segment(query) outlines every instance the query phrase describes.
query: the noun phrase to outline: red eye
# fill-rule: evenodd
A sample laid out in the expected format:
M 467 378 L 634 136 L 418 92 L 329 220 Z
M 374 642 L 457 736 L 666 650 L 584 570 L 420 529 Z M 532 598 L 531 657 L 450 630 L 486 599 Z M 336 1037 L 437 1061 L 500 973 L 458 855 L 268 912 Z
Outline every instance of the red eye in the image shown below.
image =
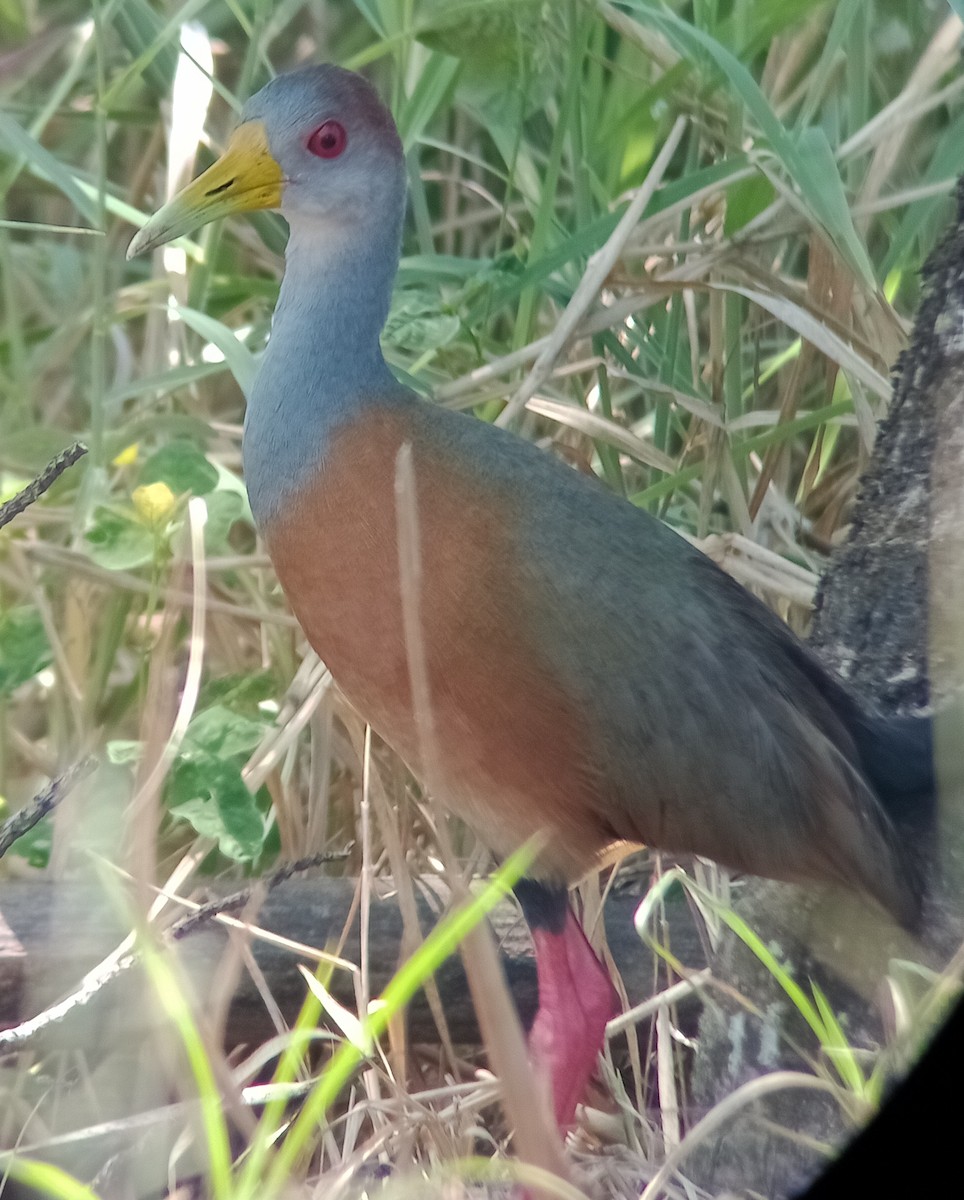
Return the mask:
M 335 158 L 343 152 L 347 143 L 347 135 L 343 126 L 335 120 L 328 120 L 315 130 L 308 139 L 307 146 L 309 152 L 318 157 L 328 159 Z

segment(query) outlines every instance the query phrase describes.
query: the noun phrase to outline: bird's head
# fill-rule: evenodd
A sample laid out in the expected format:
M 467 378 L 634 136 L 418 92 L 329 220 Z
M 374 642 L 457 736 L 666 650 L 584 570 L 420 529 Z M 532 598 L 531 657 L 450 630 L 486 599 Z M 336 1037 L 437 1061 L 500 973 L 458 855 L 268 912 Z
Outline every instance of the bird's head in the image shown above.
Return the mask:
M 405 170 L 401 144 L 394 121 L 372 87 L 356 73 L 328 64 L 307 67 L 275 78 L 249 100 L 221 158 L 158 211 L 130 242 L 128 257 L 147 251 L 223 216 L 260 209 L 279 209 L 290 223 L 314 223 L 324 232 L 385 218 L 402 207 L 405 184 Z

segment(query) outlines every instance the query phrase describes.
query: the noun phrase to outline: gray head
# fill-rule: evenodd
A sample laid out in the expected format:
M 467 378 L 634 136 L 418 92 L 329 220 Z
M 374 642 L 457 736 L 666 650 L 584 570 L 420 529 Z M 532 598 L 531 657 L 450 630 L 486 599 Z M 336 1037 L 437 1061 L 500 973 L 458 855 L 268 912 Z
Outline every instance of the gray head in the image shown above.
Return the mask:
M 401 142 L 392 116 L 371 85 L 359 75 L 334 65 L 312 65 L 275 78 L 246 103 L 241 122 L 262 122 L 270 152 L 280 168 L 283 178 L 281 209 L 290 222 L 309 218 L 340 224 L 375 217 L 381 219 L 404 203 L 405 173 Z
M 279 207 L 292 227 L 315 224 L 327 236 L 359 227 L 399 227 L 403 211 L 406 179 L 402 147 L 392 116 L 369 83 L 355 73 L 330 64 L 309 66 L 275 78 L 249 100 L 222 157 L 156 214 L 131 242 L 128 257 L 195 230 L 205 222 L 237 212 Z

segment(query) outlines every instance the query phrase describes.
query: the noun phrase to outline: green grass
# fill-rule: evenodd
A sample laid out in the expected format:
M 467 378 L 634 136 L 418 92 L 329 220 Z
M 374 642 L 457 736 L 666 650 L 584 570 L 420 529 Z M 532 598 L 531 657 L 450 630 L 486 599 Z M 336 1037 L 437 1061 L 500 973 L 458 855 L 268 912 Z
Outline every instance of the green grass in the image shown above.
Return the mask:
M 128 264 L 123 253 L 134 229 L 164 198 L 167 145 L 189 173 L 222 145 L 240 103 L 270 75 L 306 59 L 327 58 L 367 71 L 393 106 L 406 149 L 412 191 L 404 254 L 385 346 L 393 366 L 417 388 L 492 421 L 508 411 L 522 436 L 540 439 L 690 536 L 741 534 L 724 563 L 763 592 L 799 629 L 805 626 L 809 587 L 841 529 L 919 292 L 919 268 L 951 210 L 950 192 L 964 152 L 964 107 L 950 10 L 912 0 L 698 0 L 691 4 L 453 0 L 103 2 L 0 5 L 5 67 L 0 84 L 0 496 L 6 498 L 77 437 L 91 454 L 0 537 L 0 793 L 16 808 L 53 776 L 92 750 L 105 761 L 92 793 L 112 797 L 112 811 L 46 823 L 21 843 L 16 871 L 91 872 L 104 858 L 139 880 L 190 888 L 205 876 L 255 877 L 274 863 L 357 843 L 343 871 L 394 876 L 404 894 L 414 876 L 436 871 L 438 815 L 384 747 L 367 748 L 364 730 L 312 666 L 256 539 L 239 474 L 243 393 L 267 334 L 285 237 L 281 219 L 269 214 L 204 231 L 178 252 Z M 359 1116 L 316 1125 L 303 1145 L 315 1176 L 333 1179 L 342 1164 L 382 1155 L 430 1170 L 478 1150 L 476 1109 L 437 1119 L 415 1086 L 371 1068 L 352 1093 Z M 653 196 L 556 357 L 539 356 L 680 117 L 685 123 Z M 201 22 L 190 52 L 199 63 L 213 53 L 215 87 L 199 147 L 204 99 L 174 91 L 175 72 L 191 74 L 177 39 L 184 20 Z M 821 995 L 796 994 L 857 1092 L 874 1076 L 856 1064 Z M 176 1088 L 210 1103 L 226 1082 L 194 1053 Z M 0 1121 L 2 1146 L 34 1142 L 59 1093 L 54 1086 L 17 1128 Z M 491 861 L 464 830 L 454 829 L 454 862 L 483 873 Z M 222 1145 L 213 1191 L 228 1193 L 233 1150 Z M 654 1103 L 654 1075 L 637 1062 L 635 1095 Z M 465 1079 L 464 1064 L 444 1052 L 437 1079 Z M 674 1045 L 669 1069 L 683 1086 L 687 1053 Z M 176 1000 L 159 956 L 153 990 Z M 492 1106 L 485 1110 L 494 1149 L 504 1146 Z M 382 1109 L 391 1094 L 405 1114 L 392 1124 Z M 536 391 L 530 412 L 511 401 Z

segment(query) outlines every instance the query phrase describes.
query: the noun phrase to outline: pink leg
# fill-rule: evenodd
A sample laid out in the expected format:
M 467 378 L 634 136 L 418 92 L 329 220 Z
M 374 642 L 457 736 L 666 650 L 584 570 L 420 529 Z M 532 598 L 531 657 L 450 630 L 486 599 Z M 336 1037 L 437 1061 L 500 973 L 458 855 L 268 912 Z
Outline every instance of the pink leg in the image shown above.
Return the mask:
M 606 1024 L 619 1010 L 618 997 L 606 970 L 592 949 L 567 903 L 564 922 L 558 931 L 536 925 L 531 929 L 535 946 L 539 996 L 539 1008 L 530 1033 L 529 1044 L 536 1063 L 549 1073 L 556 1121 L 563 1132 L 572 1124 L 577 1104 L 581 1101 L 603 1045 Z

